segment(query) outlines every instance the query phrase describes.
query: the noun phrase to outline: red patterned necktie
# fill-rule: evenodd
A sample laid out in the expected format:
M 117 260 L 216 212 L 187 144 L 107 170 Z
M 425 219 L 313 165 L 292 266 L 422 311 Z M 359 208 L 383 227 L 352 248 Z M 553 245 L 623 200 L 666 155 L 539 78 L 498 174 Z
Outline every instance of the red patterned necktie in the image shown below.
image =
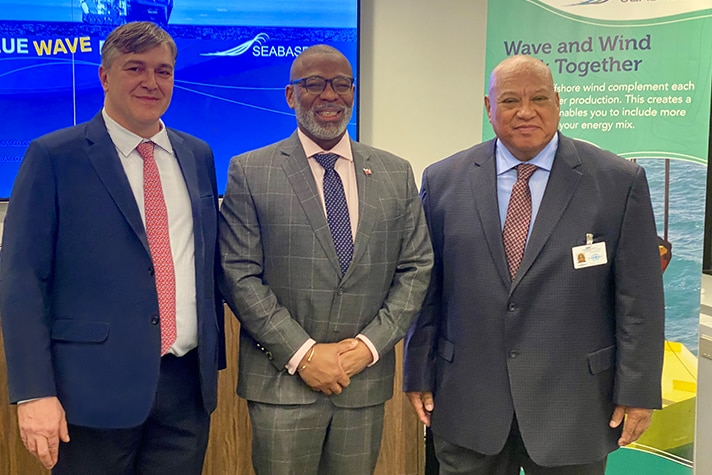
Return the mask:
M 508 206 L 503 232 L 504 246 L 510 274 L 513 279 L 521 263 L 526 245 L 526 241 L 531 220 L 532 206 L 531 193 L 529 187 L 529 179 L 536 170 L 538 166 L 530 164 L 521 164 L 517 167 L 517 180 L 513 186 Z
M 137 150 L 143 159 L 143 173 L 144 181 L 143 185 L 146 233 L 153 262 L 160 317 L 161 339 L 161 355 L 165 355 L 176 340 L 176 295 L 175 274 L 169 236 L 168 216 L 158 169 L 154 156 L 154 142 L 143 142 L 137 146 Z

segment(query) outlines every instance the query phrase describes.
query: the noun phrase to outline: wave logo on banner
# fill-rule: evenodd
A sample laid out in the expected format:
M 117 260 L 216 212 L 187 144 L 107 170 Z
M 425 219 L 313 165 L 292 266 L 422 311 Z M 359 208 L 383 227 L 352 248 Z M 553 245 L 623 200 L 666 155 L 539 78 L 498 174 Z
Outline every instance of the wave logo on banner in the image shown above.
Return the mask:
M 572 4 L 570 5 L 572 6 L 589 5 L 593 5 L 600 4 L 608 2 L 608 0 L 584 0 L 578 3 Z
M 676 0 L 636 1 L 632 0 L 615 2 L 605 0 L 583 0 L 573 3 L 569 0 L 526 0 L 529 2 L 551 12 L 572 20 L 583 18 L 608 22 L 652 20 L 656 19 L 669 21 L 671 17 L 680 17 L 679 20 L 695 18 L 699 18 L 709 13 L 711 5 L 710 0 L 689 0 L 683 1 Z M 595 8 L 581 8 L 587 6 L 595 6 Z
M 201 56 L 225 56 L 234 57 L 239 56 L 250 50 L 251 47 L 256 44 L 261 45 L 270 37 L 264 32 L 258 34 L 252 39 L 242 43 L 236 47 L 226 50 L 217 52 L 205 53 L 201 53 Z

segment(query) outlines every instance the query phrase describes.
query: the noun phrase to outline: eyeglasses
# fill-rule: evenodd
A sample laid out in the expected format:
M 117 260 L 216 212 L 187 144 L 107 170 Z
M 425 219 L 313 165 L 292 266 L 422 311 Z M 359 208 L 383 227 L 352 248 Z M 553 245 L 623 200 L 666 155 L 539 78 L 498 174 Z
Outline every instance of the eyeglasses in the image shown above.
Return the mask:
M 290 85 L 294 85 L 298 84 L 312 94 L 320 94 L 324 92 L 327 83 L 331 85 L 332 89 L 337 93 L 341 95 L 351 92 L 354 82 L 354 77 L 339 76 L 329 79 L 324 78 L 320 76 L 311 76 L 304 78 L 296 79 L 289 82 Z

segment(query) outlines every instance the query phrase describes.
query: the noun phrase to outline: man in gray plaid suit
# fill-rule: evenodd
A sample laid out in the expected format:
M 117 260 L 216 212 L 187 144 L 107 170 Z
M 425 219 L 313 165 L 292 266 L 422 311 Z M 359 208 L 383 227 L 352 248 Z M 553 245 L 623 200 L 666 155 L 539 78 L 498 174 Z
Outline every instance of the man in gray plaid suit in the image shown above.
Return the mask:
M 233 158 L 229 168 L 228 183 L 221 209 L 220 240 L 223 273 L 221 283 L 224 296 L 241 323 L 238 395 L 248 400 L 253 433 L 253 465 L 257 474 L 366 474 L 374 471 L 380 446 L 385 401 L 393 395 L 394 345 L 401 339 L 422 302 L 431 275 L 432 249 L 410 163 L 393 155 L 350 140 L 346 128 L 351 115 L 355 90 L 350 63 L 338 50 L 322 44 L 305 49 L 292 64 L 285 97 L 297 116 L 298 130 L 287 139 Z

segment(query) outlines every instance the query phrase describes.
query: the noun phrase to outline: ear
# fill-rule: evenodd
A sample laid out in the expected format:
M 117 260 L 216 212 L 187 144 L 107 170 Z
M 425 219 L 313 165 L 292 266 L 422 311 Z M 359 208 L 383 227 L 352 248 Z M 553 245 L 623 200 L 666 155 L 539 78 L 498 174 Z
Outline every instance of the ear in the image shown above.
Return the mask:
M 293 109 L 295 108 L 295 104 L 296 98 L 294 97 L 295 93 L 294 86 L 292 85 L 287 85 L 285 90 L 285 94 L 286 100 L 290 108 Z
M 490 101 L 488 96 L 484 96 L 484 103 L 488 117 L 488 118 L 491 123 L 491 106 Z
M 105 69 L 103 65 L 99 67 L 98 73 L 100 81 L 102 85 L 103 90 L 106 92 L 108 88 L 108 72 L 106 68 Z

